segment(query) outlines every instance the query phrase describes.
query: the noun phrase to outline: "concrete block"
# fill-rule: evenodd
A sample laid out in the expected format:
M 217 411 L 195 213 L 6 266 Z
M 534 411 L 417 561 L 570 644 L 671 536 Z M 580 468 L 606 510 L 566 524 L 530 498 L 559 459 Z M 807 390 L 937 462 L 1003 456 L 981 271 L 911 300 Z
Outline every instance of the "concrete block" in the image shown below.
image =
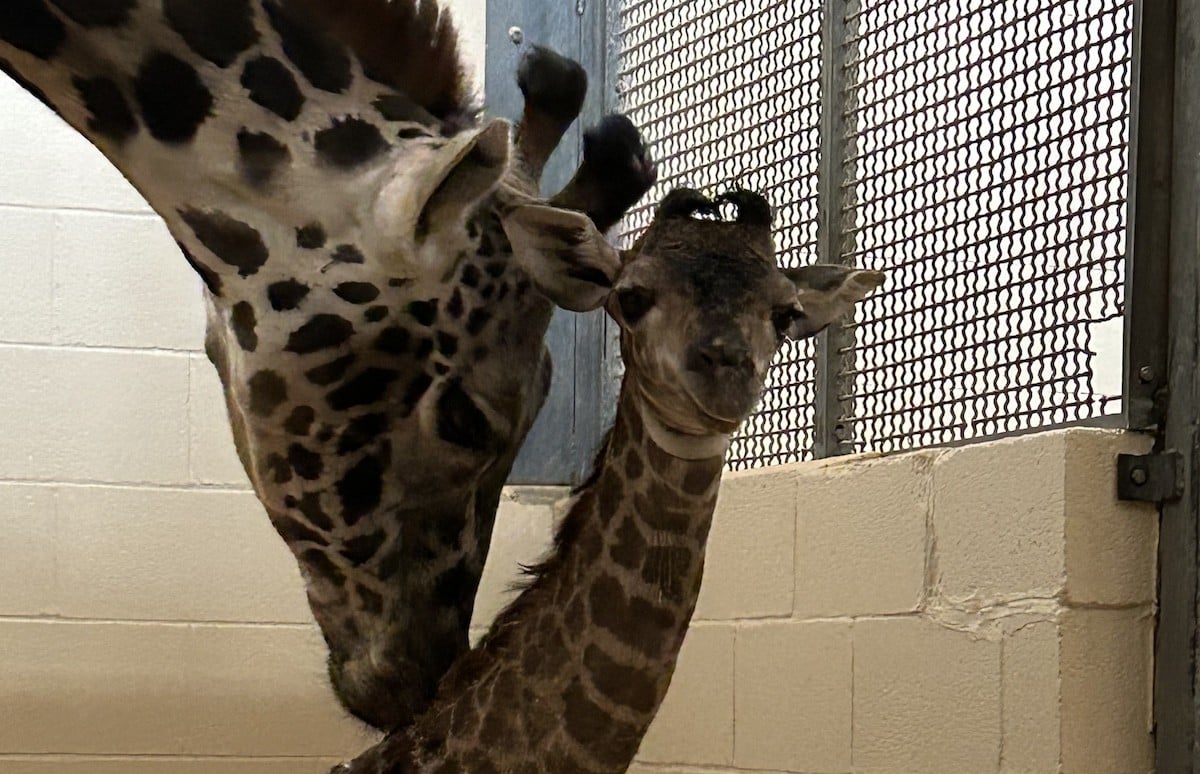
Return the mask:
M 327 774 L 332 767 L 344 761 L 333 758 L 239 758 L 87 757 L 31 756 L 18 758 L 0 758 L 0 774 Z
M 1061 753 L 1060 729 L 1059 626 L 1054 622 L 1044 622 L 1027 626 L 1006 637 L 1002 644 L 1002 664 L 1003 728 L 1001 770 L 1004 774 L 1037 774 L 1057 771 Z
M 739 769 L 797 771 L 849 771 L 852 767 L 852 672 L 851 623 L 775 623 L 743 626 L 738 629 L 735 653 L 735 694 L 736 718 L 734 763 Z
M 642 744 L 638 757 L 641 762 L 713 766 L 732 766 L 734 741 L 734 652 L 735 628 L 729 625 L 693 626 L 687 635 L 668 696 Z
M 796 539 L 796 591 L 795 614 L 799 617 L 855 616 L 908 612 L 918 609 L 924 588 L 927 550 L 926 539 L 933 453 L 920 453 L 889 458 L 849 460 L 827 465 L 808 465 L 800 477 Z
M 52 213 L 0 207 L 0 253 L 4 266 L 4 312 L 0 317 L 0 341 L 12 343 L 51 343 L 54 336 L 53 285 L 54 218 Z M 5 155 L 20 155 L 9 151 Z
M 57 517 L 55 493 L 52 487 L 0 485 L 0 528 L 4 536 L 0 543 L 0 614 L 12 616 L 36 616 L 55 613 L 56 567 L 55 538 Z
M 1023 597 L 1055 597 L 1064 587 L 1064 515 L 1066 435 L 1060 432 L 1004 440 L 952 450 L 939 457 L 934 467 L 934 532 L 938 593 L 954 600 Z
M 1062 771 L 1066 774 L 1147 774 L 1154 769 L 1154 749 L 1152 733 L 1153 636 L 1154 624 L 1151 608 L 1122 610 L 1069 610 L 1063 616 L 1061 640 L 1062 722 Z
M 63 344 L 200 351 L 203 345 L 205 320 L 200 280 L 186 262 L 163 222 L 155 216 L 76 212 L 64 212 L 56 215 L 54 246 L 54 310 L 57 342 Z
M 188 407 L 190 480 L 195 483 L 243 488 L 250 488 L 249 479 L 238 458 L 233 441 L 225 400 L 215 368 L 204 355 L 194 355 L 189 360 L 189 396 Z
M 162 483 L 174 484 L 188 481 L 187 405 L 188 361 L 186 356 L 77 350 L 0 347 L 0 371 L 6 378 L 5 390 L 0 391 L 0 470 L 13 479 Z
M 263 508 L 251 493 L 89 487 L 63 487 L 59 494 L 59 608 L 67 617 L 130 620 L 312 623 L 296 562 L 270 524 Z
M 0 203 L 41 207 L 102 210 L 128 212 L 148 212 L 149 208 L 145 201 L 98 149 L 51 111 L 5 76 L 0 73 L 0 146 L 8 150 L 0 170 Z
M 492 543 L 476 600 L 472 628 L 486 630 L 496 616 L 515 599 L 525 578 L 520 568 L 536 564 L 547 556 L 553 545 L 554 515 L 552 506 L 545 504 L 526 504 L 506 497 L 501 503 L 493 533 Z
M 764 472 L 760 471 L 727 475 L 723 483 L 708 545 L 704 578 L 695 616 L 697 620 L 727 620 L 789 615 L 793 605 L 794 539 L 797 488 L 795 469 L 785 468 Z
M 1000 643 L 980 640 L 917 618 L 856 621 L 853 627 L 854 657 L 854 771 L 872 774 L 916 773 L 925 774 L 986 774 L 999 771 L 1001 723 Z
M 1091 429 L 1079 429 L 1068 432 L 1065 482 L 1067 599 L 1073 605 L 1118 605 L 1145 604 L 1155 601 L 1157 563 L 1158 511 L 1152 504 L 1120 502 L 1116 497 L 1116 457 L 1122 453 L 1143 454 L 1149 452 L 1153 440 L 1147 435 Z
M 157 625 L 45 622 L 0 622 L 0 718 L 0 750 L 26 755 L 309 756 L 340 759 L 363 751 L 372 741 L 360 725 L 347 719 L 333 698 L 324 673 L 325 648 L 316 627 Z

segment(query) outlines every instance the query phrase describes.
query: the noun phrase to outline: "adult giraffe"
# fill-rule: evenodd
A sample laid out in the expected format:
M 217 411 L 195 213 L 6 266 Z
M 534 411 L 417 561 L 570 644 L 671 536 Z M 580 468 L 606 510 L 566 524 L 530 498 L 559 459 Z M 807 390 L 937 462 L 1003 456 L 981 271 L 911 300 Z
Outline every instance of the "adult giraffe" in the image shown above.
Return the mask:
M 427 0 L 7 0 L 0 8 L 0 67 L 99 147 L 162 217 L 206 286 L 209 355 L 220 373 L 239 456 L 276 529 L 298 559 L 312 609 L 328 644 L 332 686 L 350 713 L 383 730 L 399 727 L 426 706 L 442 673 L 467 646 L 467 629 L 503 483 L 548 390 L 550 362 L 543 341 L 556 299 L 585 310 L 603 299 L 580 299 L 575 286 L 595 281 L 597 254 L 533 251 L 513 256 L 504 221 L 534 197 L 541 167 L 581 107 L 587 82 L 578 65 L 536 49 L 519 72 L 528 103 L 514 159 L 507 122 L 480 122 L 469 99 L 450 20 Z M 546 228 L 589 244 L 648 189 L 654 177 L 636 130 L 622 117 L 611 117 L 588 134 L 584 164 L 555 204 L 571 210 Z

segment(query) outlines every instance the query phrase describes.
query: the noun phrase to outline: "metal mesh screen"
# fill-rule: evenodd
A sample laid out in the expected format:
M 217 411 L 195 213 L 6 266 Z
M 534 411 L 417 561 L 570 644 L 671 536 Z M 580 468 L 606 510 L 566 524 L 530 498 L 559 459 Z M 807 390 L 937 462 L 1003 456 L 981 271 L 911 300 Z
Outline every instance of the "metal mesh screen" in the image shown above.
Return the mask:
M 780 259 L 790 265 L 816 261 L 823 42 L 841 69 L 823 109 L 839 112 L 846 134 L 827 144 L 848 179 L 835 211 L 840 213 L 840 254 L 828 259 L 888 270 L 889 288 L 860 307 L 852 352 L 831 353 L 843 415 L 828 422 L 846 429 L 849 449 L 887 451 L 949 442 L 1092 418 L 1119 411 L 1126 224 L 1133 3 L 1128 0 L 848 0 L 624 0 L 618 89 L 623 105 L 654 145 L 664 175 L 654 197 L 679 184 L 721 191 L 734 183 L 765 192 L 778 207 Z M 815 369 L 812 344 L 790 345 L 779 360 L 761 411 L 749 421 L 730 458 L 734 468 L 779 464 L 812 456 Z M 845 39 L 822 42 L 821 12 L 826 5 L 845 15 L 830 27 Z M 636 233 L 650 219 L 648 208 L 631 216 L 627 233 Z
M 653 144 L 662 177 L 646 201 L 657 202 L 672 188 L 684 185 L 721 192 L 737 185 L 765 193 L 777 209 L 779 258 L 789 266 L 815 262 L 821 53 L 819 0 L 766 3 L 761 0 L 627 0 L 620 11 L 623 31 L 617 88 L 625 110 Z M 730 461 L 735 468 L 786 463 L 809 457 L 812 444 L 813 346 L 809 342 L 787 345 L 775 367 L 761 408 L 732 446 Z M 626 238 L 640 231 L 651 220 L 651 205 L 633 212 L 626 223 Z
M 857 264 L 889 269 L 892 290 L 862 306 L 856 333 L 857 369 L 845 382 L 852 403 L 851 434 L 859 449 L 884 450 L 948 442 L 1095 417 L 1119 409 L 1119 384 L 1097 384 L 1098 335 L 1109 339 L 1103 367 L 1120 372 L 1120 326 L 1100 325 L 1123 314 L 1132 6 L 1127 0 L 1037 0 L 989 2 L 957 0 L 937 2 L 864 2 L 848 8 L 847 165 L 854 185 L 844 202 L 844 251 Z

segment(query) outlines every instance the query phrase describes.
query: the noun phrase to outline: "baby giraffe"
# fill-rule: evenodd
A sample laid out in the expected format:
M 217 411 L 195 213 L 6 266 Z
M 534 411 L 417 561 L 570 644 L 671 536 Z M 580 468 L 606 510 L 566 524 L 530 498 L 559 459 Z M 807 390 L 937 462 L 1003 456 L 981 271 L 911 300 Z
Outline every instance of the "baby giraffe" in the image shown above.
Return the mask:
M 626 368 L 616 421 L 589 481 L 579 488 L 557 533 L 553 555 L 532 571 L 533 581 L 499 617 L 481 644 L 451 667 L 429 712 L 342 770 L 358 773 L 461 772 L 480 774 L 518 772 L 625 772 L 667 691 L 700 589 L 705 550 L 729 437 L 756 406 L 770 362 L 784 339 L 815 335 L 883 283 L 883 273 L 827 265 L 780 271 L 775 264 L 770 205 L 759 195 L 739 190 L 712 201 L 695 191 L 679 190 L 667 196 L 642 240 L 623 256 L 571 225 L 579 216 L 535 205 L 511 214 L 505 225 L 518 251 L 588 252 L 605 256 L 610 275 L 594 279 L 607 292 L 606 309 L 622 328 L 621 349 Z M 722 205 L 738 210 L 734 221 L 719 220 Z

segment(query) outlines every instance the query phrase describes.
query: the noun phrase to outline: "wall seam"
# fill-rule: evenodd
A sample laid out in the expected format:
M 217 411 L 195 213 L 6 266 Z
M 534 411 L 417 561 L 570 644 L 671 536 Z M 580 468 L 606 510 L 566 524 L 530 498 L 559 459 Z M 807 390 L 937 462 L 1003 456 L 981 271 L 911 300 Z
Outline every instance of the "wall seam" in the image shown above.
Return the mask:
M 134 628 L 184 628 L 227 629 L 284 629 L 296 631 L 318 631 L 315 622 L 310 624 L 284 621 L 252 621 L 189 619 L 121 619 L 81 618 L 58 615 L 34 616 L 10 615 L 0 615 L 0 626 L 9 625 L 50 625 L 73 626 L 114 626 Z
M 1009 637 L 1001 637 L 999 644 L 999 689 L 998 693 L 999 709 L 998 717 L 999 721 L 999 742 L 997 754 L 997 771 L 1003 772 L 1007 740 L 1005 732 L 1006 714 L 1006 660 L 1005 655 Z
M 132 491 L 151 491 L 165 493 L 182 493 L 231 494 L 244 495 L 254 493 L 248 484 L 244 487 L 234 487 L 226 484 L 188 483 L 177 483 L 171 484 L 155 482 L 121 481 L 111 481 L 96 479 L 16 478 L 8 478 L 0 477 L 0 486 L 50 487 L 89 489 L 93 488 Z
M 12 202 L 1 202 L 0 210 L 8 210 L 30 212 L 46 212 L 63 214 L 115 215 L 133 217 L 145 220 L 153 220 L 160 219 L 159 215 L 152 210 L 128 210 L 71 206 L 66 206 L 58 204 L 35 204 Z
M 797 588 L 800 580 L 799 551 L 798 543 L 801 533 L 799 508 L 801 485 L 801 475 L 793 474 L 791 517 L 792 531 L 792 554 L 791 603 L 790 618 L 795 618 L 798 610 L 799 596 Z
M 82 343 L 60 343 L 44 344 L 25 342 L 0 340 L 0 348 L 21 351 L 48 351 L 99 354 L 154 355 L 170 357 L 191 357 L 199 353 L 198 349 L 181 349 L 158 347 L 126 347 L 106 345 L 94 345 Z M 54 279 L 52 271 L 52 284 Z
M 850 760 L 851 770 L 855 769 L 855 752 L 856 748 L 855 739 L 857 702 L 856 697 L 856 659 L 855 636 L 855 621 L 852 619 L 848 627 L 850 643 L 850 718 Z
M 738 642 L 741 631 L 741 626 L 735 623 L 733 627 L 732 683 L 733 688 L 732 697 L 732 722 L 731 747 L 729 761 L 729 765 L 733 766 L 737 763 L 738 733 L 738 727 L 737 700 L 738 692 L 737 669 L 739 648 Z

